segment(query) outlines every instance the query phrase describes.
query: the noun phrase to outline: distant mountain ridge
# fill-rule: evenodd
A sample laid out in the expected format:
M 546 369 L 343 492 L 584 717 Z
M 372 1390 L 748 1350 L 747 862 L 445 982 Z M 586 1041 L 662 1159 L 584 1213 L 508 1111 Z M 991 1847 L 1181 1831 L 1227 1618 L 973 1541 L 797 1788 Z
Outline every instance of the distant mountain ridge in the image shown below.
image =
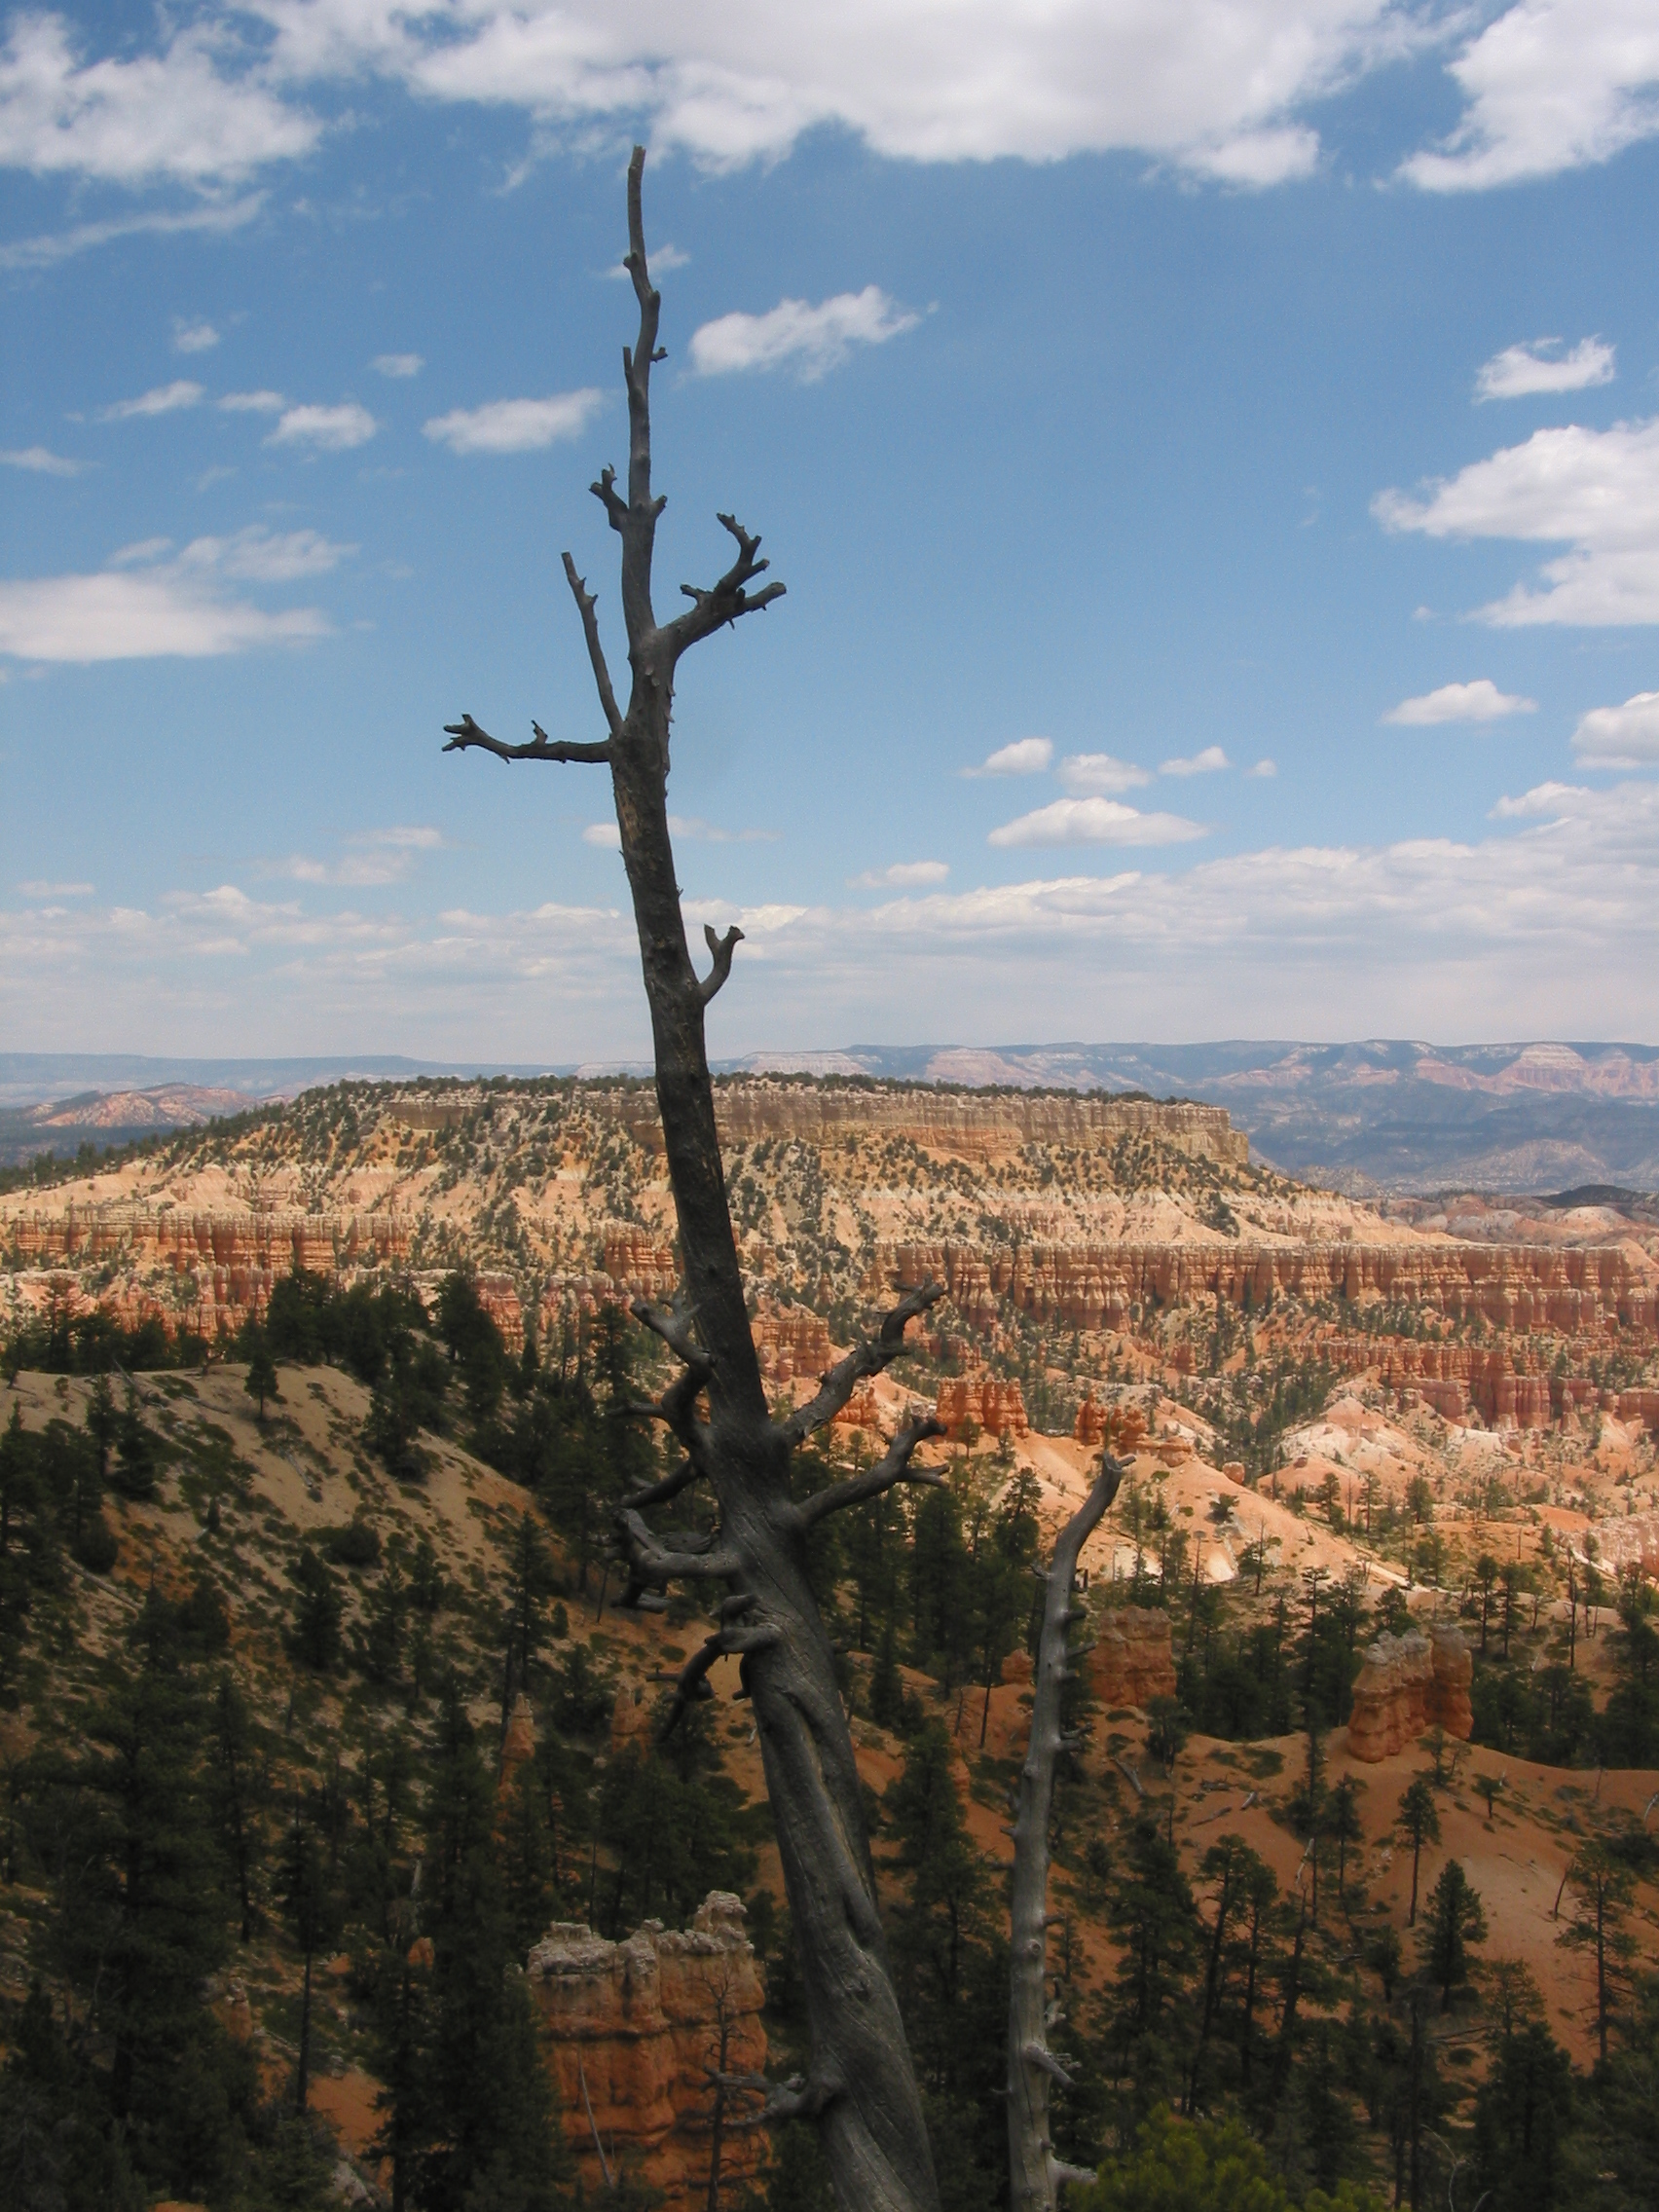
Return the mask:
M 1462 1188 L 1506 1194 L 1539 1194 L 1598 1183 L 1649 1192 L 1659 1188 L 1659 1047 L 1620 1042 L 1522 1041 L 1503 1045 L 1445 1046 L 1404 1039 L 1338 1044 L 1235 1040 L 1188 1045 L 1061 1043 L 998 1047 L 862 1046 L 802 1051 L 765 1051 L 717 1064 L 718 1071 L 884 1079 L 985 1088 L 1135 1090 L 1224 1106 L 1259 1155 L 1286 1174 L 1358 1196 Z M 643 1063 L 551 1064 L 425 1061 L 397 1055 L 226 1060 L 0 1053 L 0 1160 L 23 1160 L 40 1151 L 72 1152 L 85 1140 L 112 1143 L 337 1081 L 546 1074 L 649 1073 Z

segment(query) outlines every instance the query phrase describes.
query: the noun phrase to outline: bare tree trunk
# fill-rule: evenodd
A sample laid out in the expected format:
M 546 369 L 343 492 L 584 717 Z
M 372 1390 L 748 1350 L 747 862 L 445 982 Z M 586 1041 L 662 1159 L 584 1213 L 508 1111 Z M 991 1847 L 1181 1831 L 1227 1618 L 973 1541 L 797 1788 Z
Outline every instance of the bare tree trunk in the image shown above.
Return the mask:
M 1008 2119 L 1012 2212 L 1054 2212 L 1058 2188 L 1068 2181 L 1091 2182 L 1094 2174 L 1059 2161 L 1052 2155 L 1049 2110 L 1051 2081 L 1071 2085 L 1063 2066 L 1049 2047 L 1050 2014 L 1047 1987 L 1047 1947 L 1050 1831 L 1056 1762 L 1061 1751 L 1071 1748 L 1061 1729 L 1062 1691 L 1069 1677 L 1068 1630 L 1082 1612 L 1071 1602 L 1079 1554 L 1116 1495 L 1124 1469 L 1107 1448 L 1091 1492 L 1057 1539 L 1046 1583 L 1028 1750 L 1019 1784 L 1013 1882 L 1008 2055 Z
M 940 1480 L 909 1464 L 916 1444 L 940 1431 L 935 1421 L 908 1421 L 878 1465 L 799 1504 L 791 1499 L 793 1450 L 844 1405 L 857 1383 L 898 1356 L 906 1323 L 942 1294 L 932 1284 L 903 1299 L 873 1337 L 828 1373 L 814 1401 L 780 1423 L 768 1414 L 726 1199 L 704 1036 L 705 1008 L 727 977 L 741 931 L 705 931 L 714 964 L 699 979 L 686 943 L 666 805 L 672 698 L 679 660 L 693 645 L 783 595 L 781 583 L 748 588 L 768 564 L 733 516 L 719 518 L 738 547 L 733 565 L 711 589 L 682 585 L 689 608 L 659 627 L 650 597 L 654 530 L 664 499 L 652 495 L 648 377 L 656 358 L 660 299 L 649 283 L 642 215 L 643 148 L 635 149 L 628 175 L 629 268 L 639 308 L 638 340 L 622 356 L 631 428 L 626 498 L 608 466 L 592 488 L 621 539 L 621 596 L 633 682 L 625 715 L 614 696 L 591 597 L 568 553 L 563 566 L 580 615 L 608 734 L 597 742 L 554 742 L 535 724 L 530 744 L 502 745 L 467 718 L 448 727 L 453 749 L 483 748 L 505 759 L 582 761 L 608 765 L 651 1018 L 657 1089 L 683 1260 L 683 1291 L 674 1309 L 633 1309 L 682 1361 L 683 1373 L 644 1415 L 665 1421 L 687 1455 L 682 1472 L 626 1501 L 617 1520 L 631 1567 L 623 1604 L 658 1607 L 672 1579 L 723 1583 L 719 1627 L 682 1672 L 674 1711 L 712 1693 L 707 1671 L 719 1656 L 736 1655 L 753 1703 L 805 1991 L 813 2049 L 808 2080 L 773 2095 L 769 2117 L 816 2120 L 840 2203 L 859 2212 L 928 2212 L 938 2202 L 931 2154 L 880 1925 L 858 1775 L 828 1640 L 808 1580 L 808 1531 L 819 1519 L 907 1480 Z M 700 1479 L 709 1481 L 720 1507 L 719 1531 L 654 1533 L 643 1515 Z

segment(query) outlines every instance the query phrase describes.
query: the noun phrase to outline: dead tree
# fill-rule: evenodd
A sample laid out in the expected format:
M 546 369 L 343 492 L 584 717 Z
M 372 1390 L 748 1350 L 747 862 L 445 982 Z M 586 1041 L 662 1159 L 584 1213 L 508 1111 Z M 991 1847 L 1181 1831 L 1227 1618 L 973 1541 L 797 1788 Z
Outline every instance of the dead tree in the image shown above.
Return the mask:
M 1078 1561 L 1084 1544 L 1113 1502 L 1126 1468 L 1114 1455 L 1109 1436 L 1096 1481 L 1056 1542 L 1047 1574 L 1028 1748 L 1019 1782 L 1013 1876 L 1007 2096 L 1010 2164 L 1010 2202 L 1014 2212 L 1054 2212 L 1058 2189 L 1068 2182 L 1091 2183 L 1094 2174 L 1054 2158 L 1049 2111 L 1051 2083 L 1072 2086 L 1064 2065 L 1050 2046 L 1050 2034 L 1062 2017 L 1047 1996 L 1047 1952 L 1050 1831 L 1056 1766 L 1061 1753 L 1078 1747 L 1062 1730 L 1063 1689 L 1071 1677 L 1069 1631 L 1083 1613 L 1072 1602 Z
M 467 717 L 447 728 L 453 750 L 483 749 L 505 760 L 585 762 L 608 767 L 652 1026 L 656 1087 L 681 1239 L 682 1289 L 672 1309 L 635 1305 L 635 1316 L 666 1345 L 682 1370 L 658 1400 L 636 1411 L 664 1423 L 685 1455 L 680 1471 L 624 1502 L 618 1531 L 630 1573 L 624 1602 L 660 1606 L 671 1580 L 720 1585 L 718 1626 L 679 1677 L 670 1724 L 690 1699 L 712 1695 L 708 1672 L 718 1658 L 736 1655 L 754 1708 L 811 2024 L 810 2075 L 771 2096 L 769 2117 L 817 2121 L 840 2204 L 864 2212 L 924 2212 L 938 2202 L 931 2154 L 880 1924 L 858 1774 L 828 1639 L 807 1577 L 809 1533 L 818 1521 L 906 1480 L 938 1480 L 910 1463 L 917 1444 L 941 1430 L 930 1419 L 906 1421 L 877 1466 L 800 1501 L 791 1495 L 793 1453 L 901 1351 L 905 1324 L 942 1294 L 930 1283 L 902 1298 L 874 1334 L 825 1374 L 814 1399 L 781 1421 L 769 1416 L 727 1204 L 705 1041 L 705 1010 L 728 977 L 741 930 L 705 931 L 713 965 L 699 978 L 687 948 L 667 814 L 671 708 L 680 660 L 693 646 L 783 596 L 782 583 L 755 584 L 767 566 L 755 537 L 730 514 L 718 518 L 736 545 L 736 559 L 713 586 L 682 585 L 688 608 L 660 624 L 651 602 L 654 533 L 665 499 L 652 492 L 649 386 L 658 349 L 660 297 L 649 281 L 642 213 L 643 148 L 635 148 L 628 174 L 629 271 L 640 312 L 637 340 L 622 355 L 630 425 L 626 490 L 608 465 L 592 488 L 621 542 L 621 598 L 632 682 L 625 712 L 612 686 L 591 594 L 568 552 L 563 565 L 581 621 L 607 733 L 595 741 L 555 741 L 535 722 L 530 743 L 501 744 Z M 719 1508 L 717 1533 L 655 1531 L 645 1516 L 698 1480 L 710 1485 Z

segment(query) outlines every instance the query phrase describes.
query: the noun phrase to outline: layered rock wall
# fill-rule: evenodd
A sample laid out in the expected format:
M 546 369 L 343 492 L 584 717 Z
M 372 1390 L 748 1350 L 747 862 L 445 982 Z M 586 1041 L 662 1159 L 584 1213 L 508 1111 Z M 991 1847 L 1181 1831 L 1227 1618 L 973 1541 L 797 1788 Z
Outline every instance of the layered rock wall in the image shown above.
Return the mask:
M 931 1278 L 944 1281 L 955 1306 L 977 1329 L 993 1326 L 1004 1303 L 1042 1321 L 1085 1329 L 1122 1328 L 1135 1306 L 1144 1309 L 1220 1298 L 1235 1306 L 1264 1305 L 1273 1295 L 1292 1294 L 1307 1300 L 1374 1298 L 1410 1305 L 1452 1320 L 1480 1316 L 1495 1327 L 1581 1334 L 1620 1323 L 1650 1334 L 1659 1328 L 1659 1276 L 1623 1250 L 1435 1243 L 1260 1245 L 1246 1242 L 1184 1243 L 1025 1243 L 997 1247 L 941 1240 L 880 1245 L 866 1277 L 866 1291 L 877 1296 L 895 1281 L 909 1289 Z
M 1106 1610 L 1088 1662 L 1094 1695 L 1108 1708 L 1144 1707 L 1155 1697 L 1177 1694 L 1169 1614 L 1163 1608 L 1121 1606 Z
M 712 1892 L 683 1934 L 671 1933 L 652 1920 L 622 1943 L 605 1941 L 583 1924 L 555 1924 L 529 1954 L 526 1975 L 542 2022 L 569 2143 L 587 2192 L 600 2200 L 605 2185 L 596 2135 L 613 2171 L 620 2165 L 661 2192 L 672 2212 L 707 2203 L 713 2101 L 708 2070 L 759 2075 L 766 2065 L 766 2039 L 759 2017 L 765 1995 L 737 1897 Z M 764 2129 L 725 2133 L 721 2164 L 722 2201 L 734 2201 L 766 2162 Z M 756 2097 L 730 2091 L 729 2117 L 755 2110 Z
M 1460 1630 L 1437 1623 L 1429 1635 L 1414 1631 L 1398 1637 L 1382 1635 L 1369 1647 L 1354 1692 L 1348 1730 L 1349 1752 L 1362 1761 L 1376 1763 L 1400 1751 L 1428 1728 L 1439 1726 L 1447 1734 L 1466 1741 L 1473 1726 L 1469 1693 L 1473 1660 Z
M 984 1375 L 943 1379 L 939 1382 L 935 1413 L 952 1441 L 961 1441 L 971 1425 L 981 1433 L 1001 1438 L 1005 1434 L 1022 1438 L 1029 1434 L 1029 1422 L 1019 1382 Z

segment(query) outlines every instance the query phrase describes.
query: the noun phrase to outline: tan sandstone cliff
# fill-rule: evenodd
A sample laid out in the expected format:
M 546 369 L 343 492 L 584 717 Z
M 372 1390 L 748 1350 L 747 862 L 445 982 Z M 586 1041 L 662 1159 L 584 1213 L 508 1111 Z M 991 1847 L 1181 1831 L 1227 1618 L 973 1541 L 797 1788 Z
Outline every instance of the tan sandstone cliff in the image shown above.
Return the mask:
M 1473 1724 L 1469 1693 L 1473 1660 L 1461 1631 L 1447 1624 L 1436 1624 L 1428 1635 L 1414 1631 L 1398 1637 L 1382 1635 L 1370 1646 L 1354 1689 L 1347 1743 L 1354 1757 L 1373 1764 L 1399 1751 L 1427 1729 L 1438 1726 L 1448 1735 L 1466 1740 Z

